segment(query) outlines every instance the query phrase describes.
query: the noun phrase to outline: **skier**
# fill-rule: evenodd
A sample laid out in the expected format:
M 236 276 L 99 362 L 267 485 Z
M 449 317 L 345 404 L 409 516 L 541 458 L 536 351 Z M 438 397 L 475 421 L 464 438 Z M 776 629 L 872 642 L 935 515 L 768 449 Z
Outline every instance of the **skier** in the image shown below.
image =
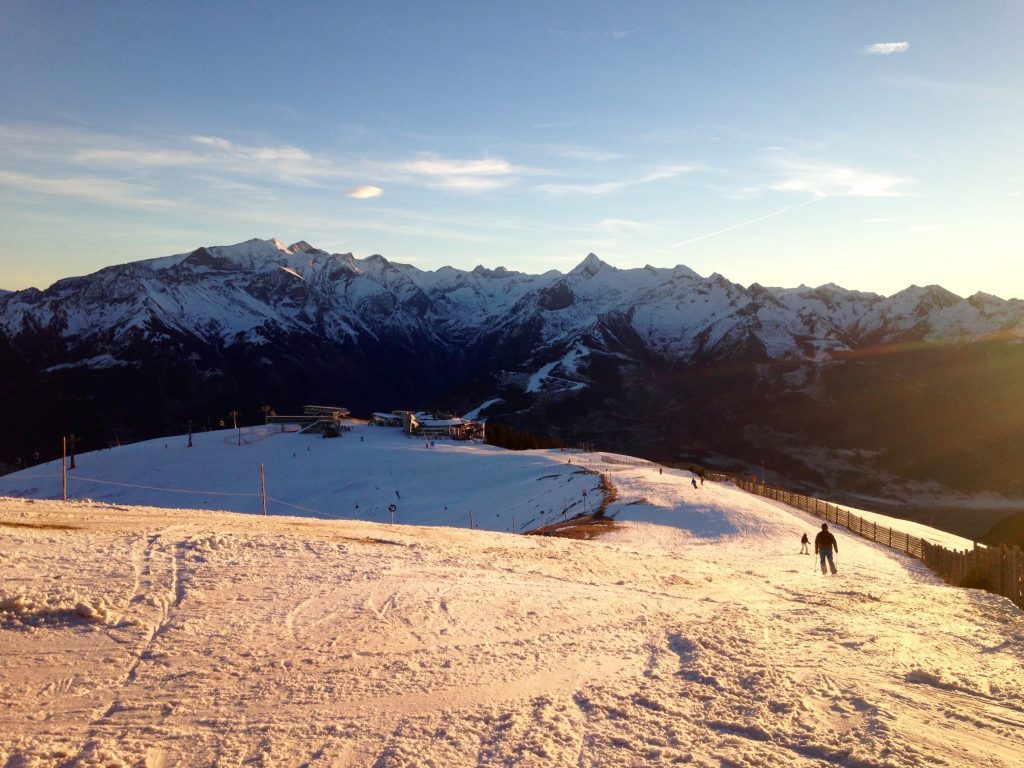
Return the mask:
M 691 478 L 691 482 L 694 489 L 697 489 L 698 487 L 696 478 Z
M 808 547 L 809 545 L 809 540 L 807 534 L 803 532 L 801 540 L 801 547 L 800 554 L 810 554 Z
M 837 571 L 833 558 L 833 552 L 838 553 L 838 547 L 837 542 L 834 536 L 828 529 L 827 523 L 822 523 L 822 529 L 817 535 L 814 542 L 815 548 L 815 553 L 820 555 L 820 565 L 822 573 L 826 575 L 826 558 L 832 574 L 835 575 Z

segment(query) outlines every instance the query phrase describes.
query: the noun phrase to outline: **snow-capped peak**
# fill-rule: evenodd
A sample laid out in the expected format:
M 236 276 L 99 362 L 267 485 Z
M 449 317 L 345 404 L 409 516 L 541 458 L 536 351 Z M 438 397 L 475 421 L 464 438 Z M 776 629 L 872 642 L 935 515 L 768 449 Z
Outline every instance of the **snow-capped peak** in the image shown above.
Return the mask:
M 585 259 L 570 272 L 571 275 L 577 275 L 588 279 L 594 277 L 602 268 L 615 269 L 601 260 L 593 253 L 589 253 Z
M 717 273 L 704 278 L 686 266 L 618 269 L 590 253 L 567 275 L 555 270 L 536 275 L 479 266 L 468 273 L 448 266 L 431 273 L 375 255 L 356 260 L 351 254 L 329 254 L 301 240 L 287 246 L 279 240 L 254 238 L 234 245 L 201 247 L 191 252 L 106 269 L 88 277 L 57 283 L 48 292 L 0 294 L 0 333 L 15 335 L 25 328 L 46 328 L 75 339 L 117 337 L 132 329 L 178 328 L 187 333 L 214 334 L 227 341 L 273 327 L 296 333 L 314 333 L 336 341 L 365 335 L 379 340 L 399 327 L 411 338 L 428 337 L 440 327 L 461 339 L 479 339 L 489 334 L 530 330 L 542 348 L 569 348 L 581 334 L 593 333 L 595 318 L 620 318 L 616 345 L 635 332 L 653 351 L 679 358 L 716 349 L 725 354 L 744 349 L 733 337 L 752 333 L 772 357 L 821 359 L 840 342 L 844 350 L 867 338 L 873 345 L 886 339 L 916 337 L 933 341 L 981 337 L 1024 326 L 1024 304 L 979 294 L 966 301 L 937 286 L 913 286 L 890 298 L 846 290 L 834 284 L 782 289 L 752 284 L 748 290 Z M 807 338 L 822 339 L 810 354 L 805 350 Z M 118 352 L 103 345 L 86 356 Z
M 509 270 L 503 266 L 499 266 L 493 269 L 485 267 L 482 265 L 477 265 L 470 273 L 480 277 L 491 278 L 501 278 L 508 277 L 519 274 L 518 272 Z
M 319 252 L 321 251 L 304 240 L 300 240 L 284 249 L 291 254 L 295 254 L 303 252 Z

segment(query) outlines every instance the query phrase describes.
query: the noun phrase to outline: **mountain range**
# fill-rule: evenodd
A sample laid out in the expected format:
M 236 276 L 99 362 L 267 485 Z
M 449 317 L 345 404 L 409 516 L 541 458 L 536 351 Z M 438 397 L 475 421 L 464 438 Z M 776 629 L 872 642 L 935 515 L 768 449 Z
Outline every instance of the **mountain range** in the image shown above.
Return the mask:
M 232 410 L 255 422 L 265 404 L 283 413 L 310 401 L 344 405 L 360 416 L 375 410 L 424 407 L 487 416 L 519 428 L 668 461 L 723 466 L 834 493 L 869 495 L 903 503 L 952 491 L 1024 497 L 1019 468 L 1024 457 L 1024 408 L 1018 395 L 1024 364 L 1024 302 L 980 294 L 964 299 L 938 286 L 912 287 L 889 297 L 826 285 L 815 288 L 744 287 L 716 273 L 705 278 L 685 266 L 618 269 L 590 254 L 568 273 L 525 274 L 500 267 L 425 271 L 375 255 L 362 259 L 296 243 L 254 239 L 237 245 L 202 247 L 188 253 L 108 267 L 91 275 L 61 280 L 48 288 L 0 293 L 0 346 L 3 461 L 56 452 L 60 436 L 73 432 L 84 448 L 216 425 Z

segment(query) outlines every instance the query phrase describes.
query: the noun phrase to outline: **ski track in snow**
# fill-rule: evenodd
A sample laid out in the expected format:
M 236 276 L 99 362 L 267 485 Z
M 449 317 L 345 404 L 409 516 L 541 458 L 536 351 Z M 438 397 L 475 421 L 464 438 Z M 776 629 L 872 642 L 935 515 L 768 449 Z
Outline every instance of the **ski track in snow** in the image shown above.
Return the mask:
M 619 492 L 608 511 L 621 525 L 601 540 L 586 542 L 457 529 L 68 502 L 0 498 L 0 766 L 648 766 L 1024 766 L 1024 617 L 1006 599 L 943 585 L 918 563 L 838 529 L 840 576 L 821 576 L 814 558 L 797 554 L 800 532 L 814 532 L 819 520 L 715 482 L 693 489 L 687 472 L 598 463 Z M 502 461 L 538 461 L 538 454 L 503 457 L 481 451 L 490 472 L 511 474 Z M 435 455 L 409 444 L 417 456 Z

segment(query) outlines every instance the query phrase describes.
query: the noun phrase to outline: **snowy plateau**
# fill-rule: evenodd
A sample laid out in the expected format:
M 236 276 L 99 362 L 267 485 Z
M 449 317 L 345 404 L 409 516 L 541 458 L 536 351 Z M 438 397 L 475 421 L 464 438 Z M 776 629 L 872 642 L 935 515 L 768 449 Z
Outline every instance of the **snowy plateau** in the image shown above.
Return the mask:
M 821 521 L 723 482 L 696 484 L 691 473 L 607 453 L 511 452 L 484 445 L 438 441 L 433 448 L 391 429 L 358 424 L 330 441 L 268 427 L 198 433 L 191 449 L 183 435 L 78 454 L 63 503 L 59 460 L 0 477 L 0 766 L 368 766 L 714 766 L 1003 767 L 1024 766 L 1024 615 L 1007 600 L 984 592 L 946 586 L 917 562 L 836 527 L 838 576 L 822 576 L 814 557 L 798 554 L 801 533 L 813 535 Z M 590 541 L 513 534 L 602 502 L 612 523 Z M 950 534 L 913 526 L 909 531 L 957 549 L 970 545 Z M 261 513 L 260 466 L 265 470 L 268 516 Z

